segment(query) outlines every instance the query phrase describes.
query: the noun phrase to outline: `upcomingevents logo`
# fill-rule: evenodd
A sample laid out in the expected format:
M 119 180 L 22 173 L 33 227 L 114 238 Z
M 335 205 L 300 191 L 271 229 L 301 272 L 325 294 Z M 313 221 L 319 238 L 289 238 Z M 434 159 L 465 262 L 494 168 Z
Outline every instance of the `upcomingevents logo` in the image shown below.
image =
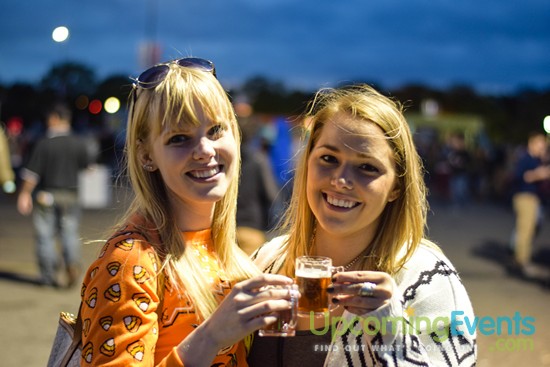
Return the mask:
M 439 343 L 446 341 L 451 336 L 480 334 L 486 336 L 494 335 L 504 337 L 497 341 L 493 350 L 509 350 L 518 346 L 516 342 L 523 348 L 529 348 L 529 339 L 535 332 L 535 318 L 530 316 L 522 316 L 520 312 L 515 312 L 513 316 L 485 316 L 472 318 L 464 315 L 463 311 L 452 311 L 450 316 L 442 316 L 433 318 L 414 315 L 414 310 L 406 309 L 407 317 L 385 317 L 379 318 L 372 316 L 356 316 L 348 320 L 341 317 L 334 317 L 329 320 L 328 313 L 325 317 L 324 327 L 320 329 L 314 327 L 315 316 L 310 315 L 310 331 L 316 335 L 324 335 L 330 332 L 332 338 L 349 333 L 357 337 L 364 333 L 369 336 L 374 336 L 380 333 L 384 335 L 403 333 L 419 335 L 424 334 L 432 335 L 434 342 Z

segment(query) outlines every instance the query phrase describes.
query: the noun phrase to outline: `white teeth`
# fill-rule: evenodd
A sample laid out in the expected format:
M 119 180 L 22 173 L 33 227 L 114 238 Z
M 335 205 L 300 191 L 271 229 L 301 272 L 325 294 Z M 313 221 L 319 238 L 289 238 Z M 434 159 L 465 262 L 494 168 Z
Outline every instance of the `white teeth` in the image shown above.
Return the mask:
M 208 178 L 213 176 L 220 172 L 220 170 L 218 166 L 216 166 L 216 167 L 209 170 L 198 170 L 190 172 L 191 175 L 196 178 Z
M 341 199 L 337 199 L 328 195 L 327 194 L 327 199 L 328 203 L 334 206 L 346 208 L 350 208 L 354 207 L 357 203 L 358 202 L 352 201 L 350 201 Z

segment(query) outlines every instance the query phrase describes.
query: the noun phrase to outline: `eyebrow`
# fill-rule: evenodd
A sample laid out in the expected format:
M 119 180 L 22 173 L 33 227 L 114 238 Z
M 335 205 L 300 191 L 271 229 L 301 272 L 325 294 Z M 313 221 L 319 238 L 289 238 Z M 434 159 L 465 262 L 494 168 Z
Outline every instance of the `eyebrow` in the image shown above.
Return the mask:
M 334 152 L 340 152 L 340 149 L 332 145 L 328 144 L 324 144 L 316 147 L 314 150 L 323 148 Z M 358 157 L 366 159 L 367 158 L 373 158 L 372 156 L 364 153 L 359 152 L 355 152 Z

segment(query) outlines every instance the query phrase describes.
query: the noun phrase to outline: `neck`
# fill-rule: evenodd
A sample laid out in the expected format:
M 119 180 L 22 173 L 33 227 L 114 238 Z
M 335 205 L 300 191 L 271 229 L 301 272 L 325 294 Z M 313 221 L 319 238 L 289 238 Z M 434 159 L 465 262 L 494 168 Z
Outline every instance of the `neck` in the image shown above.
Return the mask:
M 177 224 L 180 231 L 189 232 L 203 230 L 211 227 L 212 225 L 214 209 L 214 204 L 206 203 L 199 205 L 186 205 L 180 201 L 177 201 L 177 203 L 173 203 L 172 207 L 175 215 Z
M 330 257 L 333 261 L 333 266 L 347 266 L 359 256 L 366 255 L 368 254 L 368 248 L 373 236 L 367 236 L 363 233 L 361 233 L 345 236 L 335 235 L 323 230 L 320 226 L 318 226 L 314 240 L 314 255 Z M 362 261 L 358 260 L 354 262 L 348 270 L 354 269 L 353 268 Z

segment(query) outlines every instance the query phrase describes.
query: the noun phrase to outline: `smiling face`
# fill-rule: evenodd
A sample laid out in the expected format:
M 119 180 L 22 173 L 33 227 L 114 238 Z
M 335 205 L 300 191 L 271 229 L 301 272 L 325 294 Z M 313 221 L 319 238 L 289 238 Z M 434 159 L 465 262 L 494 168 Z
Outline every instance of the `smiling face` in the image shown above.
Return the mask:
M 325 123 L 313 147 L 308 159 L 307 178 L 307 197 L 309 205 L 322 230 L 336 236 L 359 236 L 372 239 L 378 226 L 380 216 L 388 203 L 396 199 L 399 194 L 396 183 L 396 173 L 392 151 L 381 129 L 373 123 L 360 119 L 353 118 L 347 114 L 341 112 L 336 114 Z
M 195 215 L 199 212 L 207 213 L 212 211 L 215 203 L 223 198 L 236 173 L 237 157 L 237 143 L 228 123 L 223 121 L 212 121 L 203 114 L 199 107 L 198 112 L 199 126 L 191 123 L 170 124 L 156 136 L 149 137 L 149 144 L 142 144 L 142 163 L 152 165 L 152 171 L 158 170 L 164 182 L 172 206 L 181 218 L 186 213 L 191 213 Z

